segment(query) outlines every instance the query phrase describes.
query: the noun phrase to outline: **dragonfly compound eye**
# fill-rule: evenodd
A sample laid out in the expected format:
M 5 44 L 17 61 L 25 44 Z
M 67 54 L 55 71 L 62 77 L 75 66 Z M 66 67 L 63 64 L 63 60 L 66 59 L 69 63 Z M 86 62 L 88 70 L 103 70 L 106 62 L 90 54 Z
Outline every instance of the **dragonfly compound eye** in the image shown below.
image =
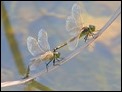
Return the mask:
M 55 52 L 56 57 L 59 58 L 60 57 L 60 53 L 59 52 Z
M 89 25 L 89 28 L 94 31 L 95 31 L 95 26 L 93 25 Z

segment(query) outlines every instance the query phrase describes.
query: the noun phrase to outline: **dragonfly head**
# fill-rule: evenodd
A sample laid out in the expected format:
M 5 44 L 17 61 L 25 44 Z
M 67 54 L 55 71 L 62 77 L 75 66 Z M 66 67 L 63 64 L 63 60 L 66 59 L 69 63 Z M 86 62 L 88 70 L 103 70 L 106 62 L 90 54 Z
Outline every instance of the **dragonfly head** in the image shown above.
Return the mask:
M 56 51 L 54 53 L 56 57 L 56 58 L 60 58 L 60 53 Z
M 93 25 L 89 25 L 89 27 L 93 33 L 95 30 L 95 26 Z

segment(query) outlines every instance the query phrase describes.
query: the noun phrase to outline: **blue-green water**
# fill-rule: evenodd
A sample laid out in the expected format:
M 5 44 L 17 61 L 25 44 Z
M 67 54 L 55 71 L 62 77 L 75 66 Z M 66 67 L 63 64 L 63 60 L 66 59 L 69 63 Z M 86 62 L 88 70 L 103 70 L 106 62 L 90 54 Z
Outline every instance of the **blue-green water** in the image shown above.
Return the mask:
M 68 33 L 65 26 L 66 24 L 66 18 L 71 14 L 71 10 L 72 6 L 75 2 L 63 1 L 57 2 L 59 1 L 48 2 L 44 1 L 26 2 L 20 2 L 16 1 L 16 2 L 7 1 L 2 3 L 5 9 L 4 11 L 2 8 L 2 13 L 6 10 L 8 17 L 8 21 L 5 15 L 3 18 L 2 16 L 1 27 L 1 80 L 2 82 L 20 79 L 25 73 L 29 61 L 32 57 L 27 48 L 26 44 L 26 40 L 28 36 L 32 36 L 37 38 L 38 32 L 41 28 L 45 28 L 48 34 L 48 38 L 51 49 L 52 49 L 59 45 L 68 39 Z M 88 90 L 121 90 L 121 34 L 120 36 L 121 30 L 121 17 L 119 16 L 112 24 L 94 43 L 92 49 L 86 48 L 78 55 L 76 56 L 67 63 L 61 66 L 57 69 L 43 76 L 39 77 L 36 81 L 39 85 L 43 84 L 53 90 L 83 90 L 81 91 Z M 81 2 L 84 6 L 88 13 L 86 25 L 91 24 L 95 25 L 98 29 L 102 27 L 108 20 L 114 12 L 119 6 L 121 2 L 117 1 L 100 1 L 96 2 L 90 1 L 91 2 L 85 1 Z M 28 90 L 44 90 L 36 86 L 28 86 L 28 84 L 23 85 L 19 85 L 10 87 L 2 88 L 2 90 L 23 90 L 21 91 Z M 67 47 L 60 50 L 62 57 L 64 57 L 70 52 Z M 36 72 L 40 71 L 37 68 Z M 81 45 L 81 42 L 78 43 Z M 43 66 L 45 67 L 45 63 Z

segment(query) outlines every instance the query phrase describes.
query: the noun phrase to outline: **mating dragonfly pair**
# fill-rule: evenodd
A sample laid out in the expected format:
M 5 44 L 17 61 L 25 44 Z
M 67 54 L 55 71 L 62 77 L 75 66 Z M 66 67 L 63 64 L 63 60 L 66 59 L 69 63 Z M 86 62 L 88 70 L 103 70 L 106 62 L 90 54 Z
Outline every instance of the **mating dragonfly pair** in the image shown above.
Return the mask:
M 67 45 L 68 45 L 68 46 L 70 50 L 74 50 L 77 46 L 80 38 L 84 37 L 85 43 L 90 35 L 91 36 L 94 38 L 94 34 L 93 32 L 97 31 L 95 30 L 95 26 L 93 25 L 89 25 L 89 27 L 83 26 L 82 15 L 83 9 L 80 8 L 80 5 L 76 4 L 75 3 L 72 7 L 72 12 L 71 16 L 68 17 L 66 21 L 66 27 L 67 31 L 71 34 L 72 37 L 68 41 L 61 45 L 56 47 L 52 52 L 50 49 L 50 47 L 48 41 L 48 37 L 47 32 L 43 29 L 40 30 L 38 34 L 38 41 L 34 38 L 30 36 L 27 39 L 27 45 L 29 52 L 36 58 L 31 59 L 31 63 L 28 66 L 28 70 L 26 76 L 27 78 L 29 75 L 30 69 L 34 67 L 37 67 L 41 62 L 49 60 L 49 61 L 50 62 L 46 63 L 46 68 L 48 72 L 48 66 L 51 61 L 53 61 L 53 65 L 57 65 L 56 62 L 57 61 L 63 60 L 61 59 L 60 58 L 60 54 L 57 50 Z

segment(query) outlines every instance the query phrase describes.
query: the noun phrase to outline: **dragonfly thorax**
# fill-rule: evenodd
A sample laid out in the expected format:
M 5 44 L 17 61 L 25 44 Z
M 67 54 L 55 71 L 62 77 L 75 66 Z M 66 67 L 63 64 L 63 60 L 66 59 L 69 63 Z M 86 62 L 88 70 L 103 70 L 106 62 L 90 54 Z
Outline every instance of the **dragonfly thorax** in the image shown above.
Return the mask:
M 43 60 L 52 60 L 50 59 L 54 58 L 54 53 L 52 51 L 48 51 L 46 52 L 42 55 L 41 56 L 40 58 Z
M 59 58 L 60 57 L 60 53 L 56 51 L 54 53 L 56 58 Z
M 89 25 L 89 30 L 90 28 L 91 32 L 94 32 L 95 30 L 95 26 L 93 25 Z

